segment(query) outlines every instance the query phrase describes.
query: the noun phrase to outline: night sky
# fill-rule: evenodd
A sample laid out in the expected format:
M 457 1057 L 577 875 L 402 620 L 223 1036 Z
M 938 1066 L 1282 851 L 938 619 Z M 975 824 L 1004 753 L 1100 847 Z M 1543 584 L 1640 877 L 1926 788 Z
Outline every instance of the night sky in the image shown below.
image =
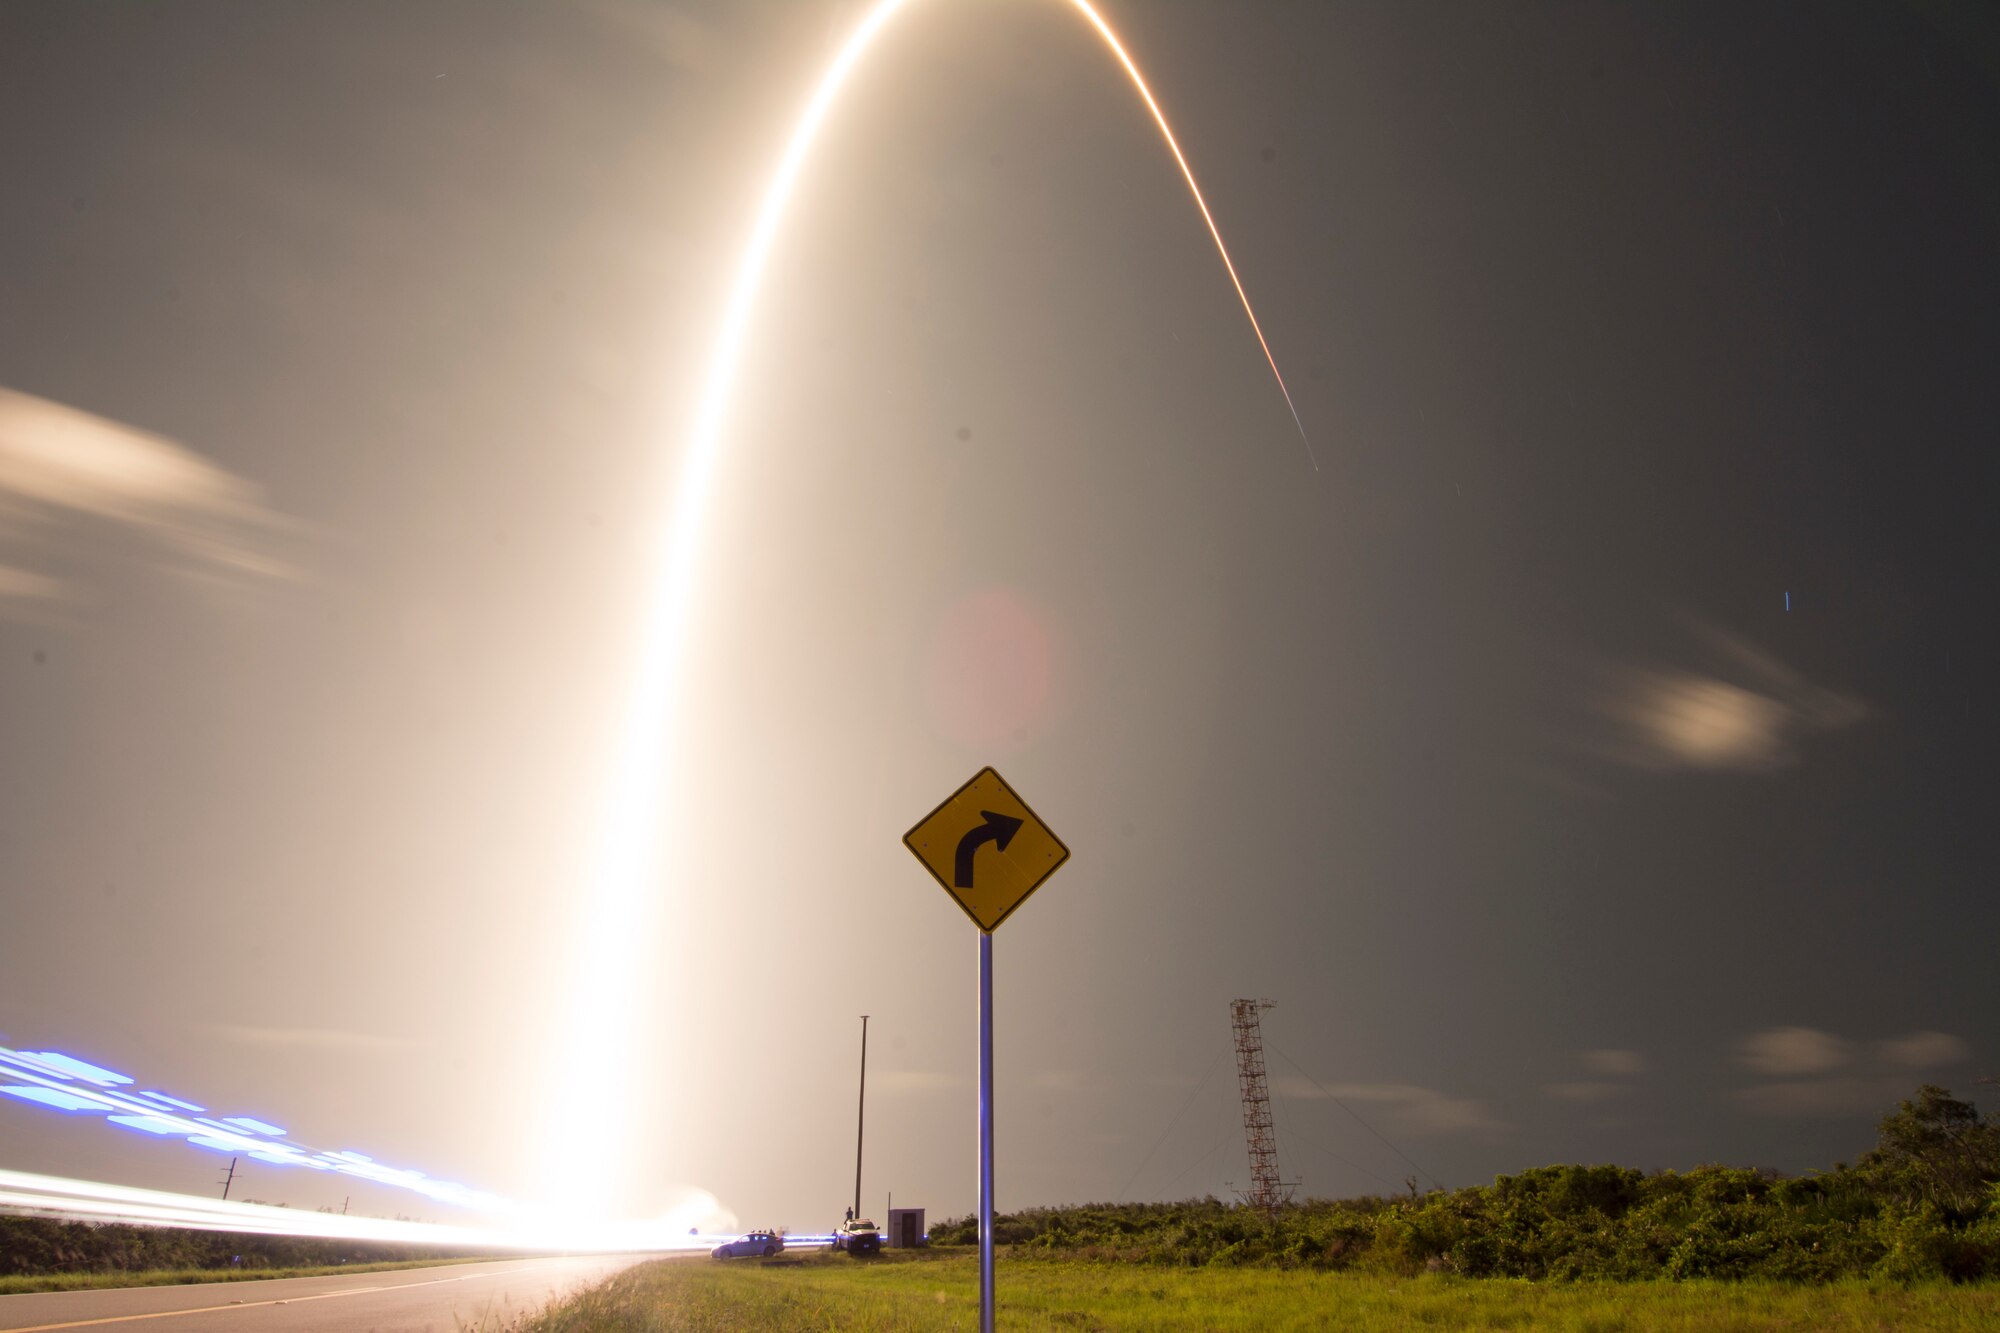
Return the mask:
M 899 842 L 903 831 L 989 762 L 1050 822 L 1073 858 L 997 935 L 1000 1206 L 1197 1195 L 1247 1184 L 1227 1003 L 1262 996 L 1283 1173 L 1320 1196 L 1469 1183 L 1550 1161 L 1827 1167 L 1870 1146 L 1874 1119 L 1923 1081 L 2000 1099 L 2000 913 L 1993 892 L 1995 573 L 1989 512 L 2000 494 L 2000 20 L 1977 4 L 1107 4 L 1198 175 L 1309 435 L 1315 468 L 1170 156 L 1106 50 L 1062 3 L 930 0 L 896 17 L 827 124 L 773 253 L 727 421 L 670 738 L 675 800 L 642 938 L 646 1015 L 605 1095 L 632 1101 L 640 1140 L 608 1144 L 578 1125 L 573 1153 L 612 1157 L 636 1211 L 698 1186 L 747 1223 L 822 1228 L 851 1194 L 858 1014 L 871 1013 L 867 1198 L 962 1214 L 974 1205 L 975 932 Z M 622 732 L 656 541 L 741 244 L 790 124 L 859 4 L 9 2 L 0 24 L 0 1045 L 78 1053 L 201 1101 L 509 1195 L 531 1190 L 572 966 L 578 886 Z M 0 1103 L 0 1167 L 208 1193 L 215 1156 Z M 269 1169 L 238 1192 L 313 1208 L 342 1187 Z

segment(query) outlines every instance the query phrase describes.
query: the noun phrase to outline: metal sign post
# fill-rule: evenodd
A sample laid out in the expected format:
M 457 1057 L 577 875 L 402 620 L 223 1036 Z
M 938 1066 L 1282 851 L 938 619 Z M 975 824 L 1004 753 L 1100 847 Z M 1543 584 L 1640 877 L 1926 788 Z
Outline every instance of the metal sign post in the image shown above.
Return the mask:
M 979 929 L 979 1067 L 978 1082 L 980 1331 L 993 1333 L 995 1312 L 994 1218 L 994 1114 L 992 932 L 1069 857 L 1069 850 L 991 767 L 983 769 L 906 834 L 903 841 Z
M 983 930 L 979 937 L 979 1194 L 980 1333 L 993 1333 L 995 1312 L 995 1286 L 993 1240 L 994 1188 L 994 1127 L 992 973 L 992 934 Z

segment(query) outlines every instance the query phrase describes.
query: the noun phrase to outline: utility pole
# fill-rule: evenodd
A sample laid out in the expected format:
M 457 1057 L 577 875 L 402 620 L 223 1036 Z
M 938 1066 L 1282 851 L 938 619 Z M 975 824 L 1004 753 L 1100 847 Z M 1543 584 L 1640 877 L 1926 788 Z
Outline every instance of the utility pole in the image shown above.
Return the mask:
M 225 1179 L 221 1183 L 223 1187 L 221 1197 L 225 1202 L 228 1198 L 230 1189 L 233 1182 L 233 1177 L 237 1166 L 238 1158 L 232 1157 Z
M 863 1131 L 865 1127 L 865 1094 L 867 1026 L 870 1015 L 863 1014 L 861 1018 L 862 1026 L 859 1105 L 857 1115 L 857 1159 L 853 1214 L 857 1218 L 862 1216 L 861 1207 L 863 1147 Z

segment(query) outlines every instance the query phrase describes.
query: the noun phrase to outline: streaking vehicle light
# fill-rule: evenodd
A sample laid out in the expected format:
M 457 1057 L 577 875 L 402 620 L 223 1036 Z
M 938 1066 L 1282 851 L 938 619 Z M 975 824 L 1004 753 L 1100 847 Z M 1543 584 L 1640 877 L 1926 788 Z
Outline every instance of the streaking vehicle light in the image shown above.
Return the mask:
M 167 1107 L 197 1113 L 205 1112 L 206 1108 L 195 1104 L 177 1099 L 158 1092 L 140 1092 L 134 1095 Z
M 60 1077 L 79 1079 L 102 1086 L 132 1084 L 133 1079 L 85 1062 L 58 1052 L 18 1052 L 19 1060 L 30 1068 L 39 1068 Z
M 355 1151 L 320 1151 L 287 1139 L 285 1129 L 252 1116 L 209 1117 L 200 1105 L 155 1091 L 127 1091 L 135 1079 L 61 1052 L 0 1050 L 0 1093 L 16 1102 L 72 1115 L 103 1114 L 106 1123 L 126 1131 L 162 1138 L 178 1138 L 190 1146 L 248 1158 L 271 1165 L 334 1172 L 419 1193 L 438 1202 L 481 1211 L 493 1211 L 504 1206 L 498 1197 L 410 1169 L 387 1166 Z
M 28 1101 L 36 1102 L 64 1111 L 105 1110 L 96 1100 L 54 1088 L 32 1087 L 3 1087 L 0 1091 Z

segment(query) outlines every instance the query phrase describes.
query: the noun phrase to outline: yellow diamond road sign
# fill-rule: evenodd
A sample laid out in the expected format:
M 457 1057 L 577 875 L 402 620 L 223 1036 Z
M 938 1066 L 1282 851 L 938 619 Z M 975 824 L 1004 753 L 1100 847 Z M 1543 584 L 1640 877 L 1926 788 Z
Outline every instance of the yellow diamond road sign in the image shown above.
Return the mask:
M 992 768 L 987 766 L 907 833 L 903 841 L 982 931 L 990 933 L 1069 857 L 1069 850 Z

